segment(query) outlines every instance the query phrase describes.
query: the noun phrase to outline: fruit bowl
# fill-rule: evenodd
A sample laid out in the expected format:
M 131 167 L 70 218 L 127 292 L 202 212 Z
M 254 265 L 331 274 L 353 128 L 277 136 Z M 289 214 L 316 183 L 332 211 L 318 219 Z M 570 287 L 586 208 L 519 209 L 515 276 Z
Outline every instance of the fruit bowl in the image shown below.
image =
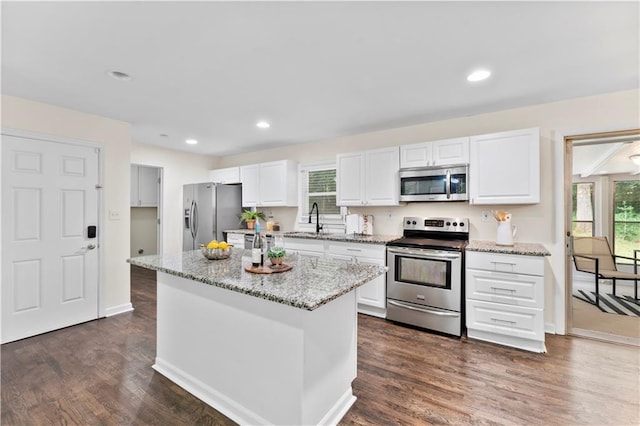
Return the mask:
M 226 259 L 231 256 L 231 252 L 232 246 L 228 246 L 227 248 L 208 248 L 204 245 L 200 245 L 201 251 L 204 257 L 210 260 L 215 260 Z

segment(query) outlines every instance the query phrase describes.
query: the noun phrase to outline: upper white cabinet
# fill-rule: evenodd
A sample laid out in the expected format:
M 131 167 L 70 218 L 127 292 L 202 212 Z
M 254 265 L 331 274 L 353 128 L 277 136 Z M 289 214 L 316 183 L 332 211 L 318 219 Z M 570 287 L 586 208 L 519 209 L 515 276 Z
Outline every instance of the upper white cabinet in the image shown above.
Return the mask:
M 240 174 L 240 167 L 232 167 L 230 168 L 226 168 L 211 170 L 210 173 L 210 180 L 215 183 L 232 184 L 241 183 Z
M 258 206 L 258 195 L 259 191 L 258 186 L 258 164 L 249 165 L 240 167 L 240 175 L 242 186 L 242 205 L 245 207 L 254 207 Z
M 259 206 L 297 206 L 297 165 L 295 162 L 286 160 L 272 162 L 259 164 Z
M 297 166 L 295 162 L 288 160 L 277 161 L 244 166 L 240 167 L 240 175 L 242 186 L 243 206 L 248 207 L 271 206 L 297 206 Z
M 470 137 L 469 190 L 471 204 L 531 204 L 540 203 L 540 136 L 538 128 L 527 129 L 474 136 Z
M 158 203 L 159 173 L 159 169 L 155 167 L 151 167 L 139 165 L 131 165 L 131 180 L 130 205 L 133 207 L 157 207 Z
M 400 168 L 408 168 L 434 166 L 443 166 L 469 163 L 469 137 L 456 138 L 436 141 L 425 142 L 400 146 Z
M 342 154 L 337 154 L 337 204 L 345 206 L 356 206 L 363 205 L 378 206 L 399 205 L 399 154 L 398 147 L 393 147 L 367 151 Z

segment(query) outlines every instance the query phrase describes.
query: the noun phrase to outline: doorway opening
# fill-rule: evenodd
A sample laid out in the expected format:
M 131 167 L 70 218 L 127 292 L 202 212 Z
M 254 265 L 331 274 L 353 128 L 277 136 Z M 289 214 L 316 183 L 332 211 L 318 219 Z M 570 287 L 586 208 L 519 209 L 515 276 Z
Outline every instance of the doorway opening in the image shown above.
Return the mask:
M 162 200 L 163 168 L 139 164 L 131 164 L 131 190 L 130 217 L 131 221 L 130 244 L 130 257 L 162 253 Z
M 613 269 L 630 275 L 640 272 L 640 262 L 636 263 L 633 258 L 640 258 L 640 156 L 640 129 L 572 136 L 565 137 L 565 231 L 569 241 L 565 267 L 567 287 L 566 306 L 568 330 L 570 334 L 585 337 L 640 346 L 640 300 L 636 300 L 635 282 L 631 280 L 616 280 L 615 292 L 612 279 L 599 279 L 596 299 L 595 273 L 575 269 L 577 262 L 580 269 L 590 269 L 580 267 L 580 260 L 590 262 L 590 267 L 596 263 L 580 256 L 585 243 L 599 241 L 605 243 L 599 246 L 610 250 L 614 264 Z

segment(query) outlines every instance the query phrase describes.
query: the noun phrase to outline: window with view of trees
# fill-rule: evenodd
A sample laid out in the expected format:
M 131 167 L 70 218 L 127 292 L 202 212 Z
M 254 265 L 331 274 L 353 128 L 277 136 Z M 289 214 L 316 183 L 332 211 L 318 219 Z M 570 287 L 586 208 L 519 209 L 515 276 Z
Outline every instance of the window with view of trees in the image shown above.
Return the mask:
M 574 183 L 572 189 L 573 206 L 572 219 L 572 235 L 578 237 L 593 236 L 594 228 L 594 182 L 588 182 L 586 183 Z
M 302 185 L 304 205 L 307 208 L 301 212 L 304 221 L 314 202 L 318 204 L 319 208 L 319 212 L 323 219 L 340 219 L 340 207 L 336 205 L 337 190 L 336 183 L 336 170 L 335 166 L 317 166 L 303 170 L 303 187 Z
M 640 180 L 633 181 L 618 181 L 614 182 L 614 231 L 614 251 L 616 255 L 630 257 L 634 256 L 633 249 L 640 249 Z M 620 258 L 619 263 L 631 263 L 632 261 L 626 261 Z

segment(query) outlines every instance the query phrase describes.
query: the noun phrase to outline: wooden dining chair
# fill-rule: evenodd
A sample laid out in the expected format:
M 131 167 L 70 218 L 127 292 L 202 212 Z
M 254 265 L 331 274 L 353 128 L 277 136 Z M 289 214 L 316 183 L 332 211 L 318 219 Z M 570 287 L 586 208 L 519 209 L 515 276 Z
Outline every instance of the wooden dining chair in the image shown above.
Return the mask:
M 606 237 L 573 237 L 573 258 L 576 270 L 587 273 L 594 274 L 595 278 L 595 295 L 596 305 L 599 306 L 599 279 L 612 279 L 613 295 L 616 296 L 616 280 L 629 280 L 634 281 L 634 299 L 638 301 L 638 282 L 640 279 L 638 272 L 638 254 L 640 250 L 634 250 L 634 258 L 623 256 L 613 254 Z M 619 271 L 616 265 L 616 258 L 633 260 L 633 273 Z

